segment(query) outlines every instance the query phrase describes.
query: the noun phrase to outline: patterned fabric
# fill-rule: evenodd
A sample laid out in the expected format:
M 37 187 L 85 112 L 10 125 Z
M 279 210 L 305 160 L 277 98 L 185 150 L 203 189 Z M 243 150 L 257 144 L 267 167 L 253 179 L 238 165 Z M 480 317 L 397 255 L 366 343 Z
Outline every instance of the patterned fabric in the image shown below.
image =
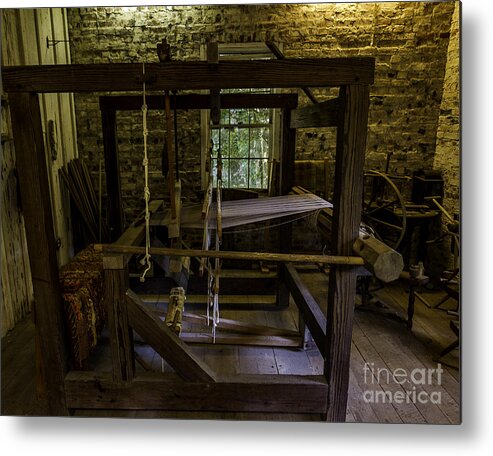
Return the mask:
M 89 246 L 78 254 L 60 270 L 60 280 L 67 330 L 69 334 L 71 358 L 75 369 L 82 369 L 92 350 L 96 345 L 106 318 L 103 300 L 103 271 L 102 254 L 94 250 L 93 246 Z

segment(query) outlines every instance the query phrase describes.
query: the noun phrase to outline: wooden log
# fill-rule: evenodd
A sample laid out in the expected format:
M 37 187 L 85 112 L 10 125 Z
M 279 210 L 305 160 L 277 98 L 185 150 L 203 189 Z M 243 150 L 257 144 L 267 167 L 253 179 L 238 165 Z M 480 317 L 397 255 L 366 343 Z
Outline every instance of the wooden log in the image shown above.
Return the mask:
M 362 257 L 365 263 L 365 267 L 376 277 L 384 282 L 390 282 L 398 279 L 404 267 L 404 262 L 401 254 L 397 252 L 384 243 L 369 234 L 364 234 L 360 233 L 353 245 L 353 252 Z
M 215 382 L 215 375 L 208 366 L 195 356 L 183 342 L 146 306 L 134 292 L 127 290 L 127 305 L 130 324 L 148 344 L 152 346 L 171 366 L 183 379 L 193 382 Z
M 318 104 L 299 108 L 291 111 L 290 128 L 305 128 L 328 127 L 333 127 L 338 125 L 340 114 L 341 103 L 339 98 L 335 98 Z
M 363 187 L 363 172 L 367 130 L 369 99 L 369 87 L 364 85 L 350 85 L 342 88 L 340 96 L 343 103 L 341 122 L 337 131 L 334 200 L 333 239 L 331 245 L 332 251 L 339 255 L 348 255 L 352 253 L 352 247 L 359 234 Z M 327 316 L 327 337 L 324 370 L 329 386 L 328 408 L 326 417 L 328 421 L 345 422 L 348 393 L 351 343 L 356 287 L 356 274 L 350 268 L 340 267 L 332 267 L 329 276 L 329 290 Z
M 279 108 L 296 109 L 298 102 L 298 94 L 256 94 L 234 93 L 233 94 L 221 94 L 221 105 L 223 109 Z M 106 109 L 117 110 L 140 110 L 142 106 L 142 96 L 136 95 L 125 95 L 121 96 L 101 96 L 99 99 L 101 110 Z M 188 94 L 186 95 L 176 95 L 170 100 L 171 109 L 199 109 L 208 110 L 212 107 L 209 95 L 195 94 Z M 162 96 L 150 95 L 145 98 L 149 110 L 164 110 L 164 100 Z
M 41 116 L 38 97 L 35 93 L 10 94 L 9 102 L 16 158 L 16 167 L 18 175 L 29 257 L 35 299 L 34 308 L 36 330 L 42 367 L 47 394 L 47 400 L 50 416 L 68 415 L 65 399 L 64 382 L 68 361 L 62 311 L 63 307 L 59 285 L 59 273 L 57 261 L 48 175 Z
M 300 254 L 293 254 L 262 252 L 222 251 L 187 249 L 157 248 L 150 247 L 150 254 L 167 255 L 203 257 L 234 260 L 257 261 L 280 262 L 305 263 L 318 263 L 351 266 L 360 266 L 365 264 L 362 258 L 348 255 L 344 256 L 340 255 L 322 255 Z M 125 246 L 114 244 L 95 244 L 95 249 L 108 253 L 137 254 L 145 253 L 145 248 L 137 246 Z
M 326 351 L 326 332 L 327 320 L 320 307 L 307 288 L 303 283 L 298 273 L 292 264 L 286 264 L 284 279 L 291 294 L 302 316 L 304 321 L 310 332 L 322 356 L 324 356 Z
M 146 86 L 149 91 L 156 90 L 251 88 L 259 88 L 270 87 L 274 88 L 339 86 L 346 84 L 372 84 L 374 79 L 375 58 L 366 57 L 345 58 L 264 60 L 222 61 L 214 69 L 206 62 L 194 61 L 186 62 L 180 61 L 146 64 Z M 81 64 L 3 67 L 2 72 L 3 88 L 5 92 L 90 92 L 141 91 L 143 79 L 142 74 L 142 63 L 106 63 L 104 64 Z
M 144 373 L 135 378 L 130 386 L 124 387 L 113 383 L 109 375 L 73 371 L 68 374 L 65 383 L 67 401 L 69 408 L 153 410 L 208 411 L 302 413 L 321 413 L 325 410 L 327 401 L 327 384 L 322 376 L 268 375 L 242 375 L 221 378 L 217 383 L 191 382 L 184 382 L 175 374 Z

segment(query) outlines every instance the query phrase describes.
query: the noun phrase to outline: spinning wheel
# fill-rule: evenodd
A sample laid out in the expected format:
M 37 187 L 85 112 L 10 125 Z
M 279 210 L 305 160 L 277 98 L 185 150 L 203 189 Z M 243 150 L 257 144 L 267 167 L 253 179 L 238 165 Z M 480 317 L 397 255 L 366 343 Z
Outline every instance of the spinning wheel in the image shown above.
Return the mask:
M 389 176 L 382 172 L 375 170 L 371 170 L 365 173 L 365 181 L 362 221 L 373 229 L 375 236 L 392 248 L 397 250 L 403 239 L 406 231 L 407 215 L 405 202 L 401 193 Z

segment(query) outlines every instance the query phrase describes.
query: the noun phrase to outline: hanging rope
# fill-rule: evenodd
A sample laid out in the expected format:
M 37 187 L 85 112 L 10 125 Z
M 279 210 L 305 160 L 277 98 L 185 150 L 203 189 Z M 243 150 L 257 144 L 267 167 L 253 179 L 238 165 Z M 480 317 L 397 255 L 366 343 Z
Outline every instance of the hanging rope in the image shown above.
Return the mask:
M 144 157 L 142 162 L 144 170 L 144 181 L 145 179 L 144 188 L 145 212 L 145 255 L 141 262 L 142 265 L 146 264 L 146 267 L 139 280 L 144 283 L 146 274 L 151 268 L 150 241 L 150 213 L 149 209 L 150 193 L 148 179 L 148 167 L 147 144 L 147 138 L 148 134 L 147 125 L 147 112 L 146 95 L 145 72 L 145 63 L 143 63 L 143 103 L 142 107 L 143 125 L 143 141 Z

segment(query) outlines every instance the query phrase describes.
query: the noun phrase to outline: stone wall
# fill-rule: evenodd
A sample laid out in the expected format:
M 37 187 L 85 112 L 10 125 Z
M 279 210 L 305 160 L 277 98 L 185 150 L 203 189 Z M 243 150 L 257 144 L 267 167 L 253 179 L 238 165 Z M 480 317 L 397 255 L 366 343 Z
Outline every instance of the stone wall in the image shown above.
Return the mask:
M 371 100 L 367 149 L 367 167 L 383 169 L 388 153 L 393 153 L 390 171 L 402 174 L 421 169 L 428 171 L 433 167 L 440 106 L 454 2 L 385 2 L 381 3 L 344 3 L 301 5 L 294 4 L 260 5 L 115 8 L 73 8 L 69 10 L 69 19 L 72 59 L 74 63 L 157 62 L 156 45 L 164 37 L 171 44 L 172 59 L 195 60 L 200 59 L 200 45 L 209 41 L 228 42 L 255 42 L 269 40 L 282 43 L 287 58 L 310 58 L 352 56 L 372 56 L 376 58 L 375 84 L 371 88 Z M 143 206 L 142 193 L 143 179 L 141 170 L 142 140 L 140 113 L 119 120 L 118 126 L 124 200 L 127 222 Z M 200 185 L 200 113 L 191 111 L 179 114 L 181 160 L 185 163 L 183 176 L 188 189 L 187 200 L 194 200 Z M 97 97 L 93 95 L 77 95 L 76 100 L 80 155 L 87 158 L 96 173 L 98 160 L 102 158 L 101 126 Z M 335 150 L 335 129 L 300 130 L 297 141 L 297 159 L 333 159 Z M 158 164 L 164 136 L 162 114 L 153 114 L 149 135 L 151 160 Z M 158 168 L 154 168 L 150 191 L 161 197 L 164 186 Z M 314 89 L 321 101 L 333 95 L 329 89 Z M 307 98 L 300 91 L 300 104 L 308 104 Z

